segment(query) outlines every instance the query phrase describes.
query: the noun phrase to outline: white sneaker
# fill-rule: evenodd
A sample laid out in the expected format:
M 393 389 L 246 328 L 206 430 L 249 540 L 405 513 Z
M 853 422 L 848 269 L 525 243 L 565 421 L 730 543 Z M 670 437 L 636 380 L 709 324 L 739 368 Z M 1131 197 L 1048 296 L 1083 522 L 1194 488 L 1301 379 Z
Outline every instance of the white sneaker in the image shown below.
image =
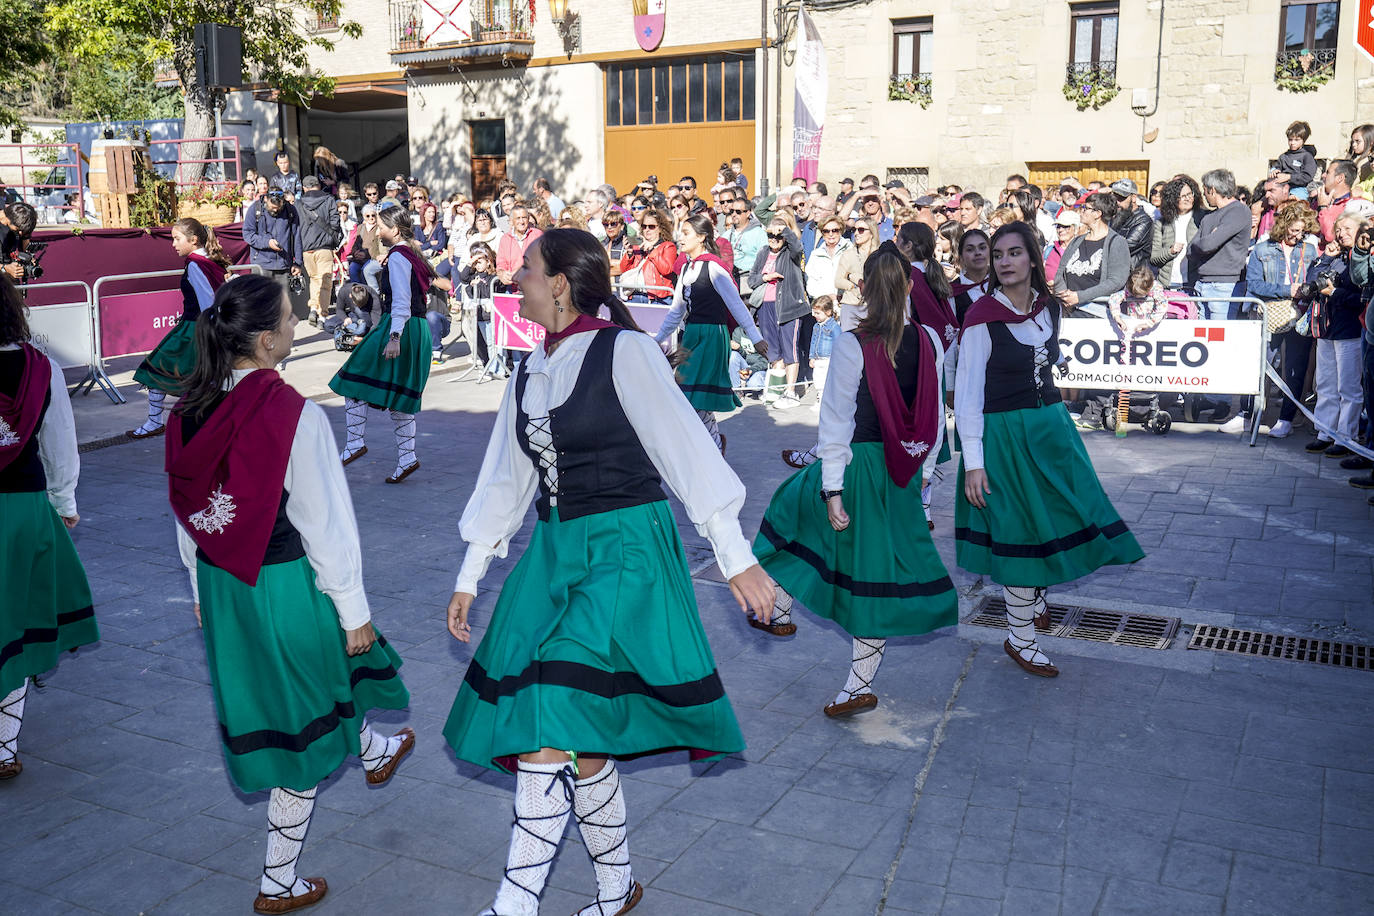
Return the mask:
M 800 400 L 790 395 L 779 397 L 772 405 L 774 409 L 783 410 L 792 408 L 800 405 Z
M 1267 436 L 1274 438 L 1286 438 L 1292 433 L 1292 425 L 1290 421 L 1279 420 L 1271 426 Z
M 1223 433 L 1236 434 L 1243 433 L 1247 430 L 1248 419 L 1241 414 L 1237 414 L 1229 419 L 1220 426 L 1218 430 Z

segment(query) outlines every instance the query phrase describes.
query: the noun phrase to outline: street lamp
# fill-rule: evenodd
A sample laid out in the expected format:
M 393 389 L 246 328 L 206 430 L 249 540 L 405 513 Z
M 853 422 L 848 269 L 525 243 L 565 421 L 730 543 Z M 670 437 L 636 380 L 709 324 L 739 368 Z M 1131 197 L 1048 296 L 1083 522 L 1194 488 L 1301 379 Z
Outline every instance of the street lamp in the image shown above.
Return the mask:
M 565 53 L 570 57 L 576 51 L 581 50 L 581 17 L 568 9 L 568 0 L 548 0 L 551 18 L 555 28 L 563 40 Z

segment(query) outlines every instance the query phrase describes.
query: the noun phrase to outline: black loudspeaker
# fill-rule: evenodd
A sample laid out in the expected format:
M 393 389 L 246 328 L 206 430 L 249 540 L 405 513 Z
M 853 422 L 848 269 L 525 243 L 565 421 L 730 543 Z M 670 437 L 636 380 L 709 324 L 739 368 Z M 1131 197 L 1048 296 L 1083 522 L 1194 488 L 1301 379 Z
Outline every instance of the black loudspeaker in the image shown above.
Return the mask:
M 197 83 L 210 88 L 236 88 L 242 86 L 242 35 L 241 28 L 210 23 L 202 23 L 194 26 L 193 39 L 196 52 L 196 71 Z

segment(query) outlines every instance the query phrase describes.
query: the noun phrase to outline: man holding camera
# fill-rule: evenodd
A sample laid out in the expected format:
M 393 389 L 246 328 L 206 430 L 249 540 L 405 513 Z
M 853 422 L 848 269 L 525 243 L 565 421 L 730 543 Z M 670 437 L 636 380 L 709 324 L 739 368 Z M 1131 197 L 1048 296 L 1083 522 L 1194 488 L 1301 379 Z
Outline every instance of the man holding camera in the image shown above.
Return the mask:
M 30 238 L 37 222 L 35 209 L 27 203 L 19 202 L 5 205 L 0 212 L 0 266 L 14 282 L 20 283 L 37 279 L 36 261 L 28 252 Z
M 303 286 L 303 254 L 300 217 L 294 205 L 287 202 L 285 192 L 274 187 L 262 198 L 252 203 L 245 214 L 243 225 L 243 236 L 250 248 L 251 263 L 259 266 L 264 273 L 286 283 L 288 274 Z M 291 289 L 292 293 L 304 290 Z

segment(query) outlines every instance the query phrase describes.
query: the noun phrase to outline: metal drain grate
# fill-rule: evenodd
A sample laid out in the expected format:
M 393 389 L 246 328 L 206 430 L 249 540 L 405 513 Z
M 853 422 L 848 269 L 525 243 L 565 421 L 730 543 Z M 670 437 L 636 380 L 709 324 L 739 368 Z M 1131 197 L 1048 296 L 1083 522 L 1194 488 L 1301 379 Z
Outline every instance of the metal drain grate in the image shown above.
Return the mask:
M 1284 659 L 1322 665 L 1363 670 L 1374 670 L 1374 646 L 1214 626 L 1198 625 L 1187 649 L 1203 649 L 1259 657 Z
M 1168 649 L 1181 624 L 1180 619 L 1136 614 L 1128 614 L 1100 609 L 1049 604 L 1051 627 L 1037 631 L 1048 635 L 1079 639 L 1117 645 L 1128 645 L 1153 649 Z M 977 608 L 974 615 L 964 622 L 971 624 L 1006 629 L 1005 602 L 1002 597 L 987 597 Z

